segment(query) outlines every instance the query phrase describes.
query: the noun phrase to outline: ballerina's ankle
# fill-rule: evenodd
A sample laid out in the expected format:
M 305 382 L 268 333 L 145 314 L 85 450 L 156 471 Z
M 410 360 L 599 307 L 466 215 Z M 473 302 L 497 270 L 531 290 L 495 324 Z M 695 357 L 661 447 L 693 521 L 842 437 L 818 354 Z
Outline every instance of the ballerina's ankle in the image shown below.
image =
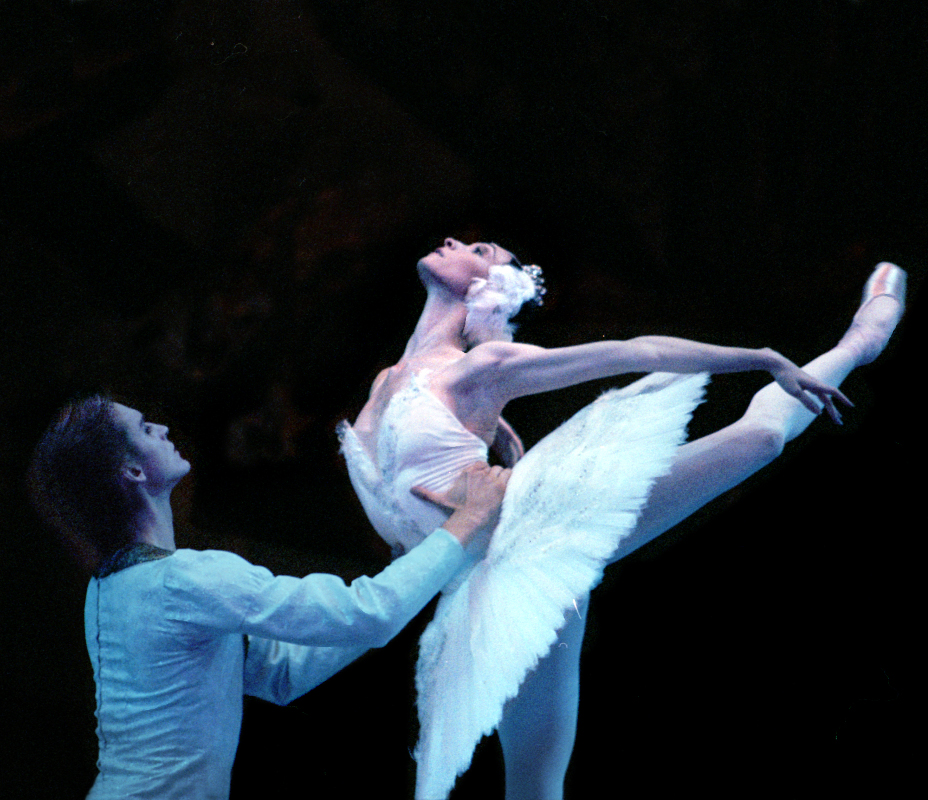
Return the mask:
M 857 312 L 851 325 L 839 342 L 837 346 L 850 351 L 854 354 L 856 363 L 861 366 L 871 363 L 879 357 L 885 349 L 902 315 L 901 303 L 892 295 L 881 294 L 870 298 Z

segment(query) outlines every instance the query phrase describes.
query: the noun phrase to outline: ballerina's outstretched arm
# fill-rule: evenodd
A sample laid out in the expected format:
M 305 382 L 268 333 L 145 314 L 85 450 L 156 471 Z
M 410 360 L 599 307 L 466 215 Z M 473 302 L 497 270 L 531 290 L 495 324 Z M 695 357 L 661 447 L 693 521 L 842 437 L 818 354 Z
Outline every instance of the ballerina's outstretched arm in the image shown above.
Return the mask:
M 491 404 L 501 407 L 514 398 L 561 388 L 604 377 L 635 372 L 724 373 L 759 370 L 769 372 L 781 389 L 815 415 L 824 407 L 835 422 L 840 424 L 841 417 L 834 403 L 835 398 L 848 406 L 852 404 L 840 391 L 801 369 L 788 359 L 770 348 L 755 349 L 710 345 L 674 337 L 645 336 L 623 341 L 608 341 L 550 349 L 520 343 L 492 342 L 475 347 L 447 371 L 448 390 L 461 396 L 483 394 Z

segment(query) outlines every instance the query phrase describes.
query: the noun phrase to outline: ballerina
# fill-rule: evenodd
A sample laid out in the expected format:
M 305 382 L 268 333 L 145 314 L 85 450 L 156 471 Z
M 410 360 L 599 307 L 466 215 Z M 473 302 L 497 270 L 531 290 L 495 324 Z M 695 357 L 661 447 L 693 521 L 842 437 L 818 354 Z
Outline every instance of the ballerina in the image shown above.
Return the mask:
M 774 350 L 721 347 L 658 335 L 550 349 L 512 342 L 511 318 L 526 301 L 539 301 L 544 291 L 538 267 L 522 267 L 511 253 L 494 243 L 447 241 L 417 263 L 427 294 L 425 307 L 400 361 L 379 374 L 354 425 L 342 424 L 340 434 L 352 484 L 375 528 L 398 555 L 416 546 L 455 506 L 454 477 L 465 464 L 485 459 L 490 448 L 513 471 L 500 520 L 488 549 L 473 548 L 468 565 L 447 588 L 421 641 L 417 677 L 420 736 L 416 751 L 418 800 L 444 799 L 468 764 L 478 739 L 497 728 L 504 753 L 507 800 L 560 798 L 575 736 L 579 686 L 579 658 L 587 596 L 601 578 L 603 567 L 636 550 L 775 459 L 823 410 L 839 425 L 842 417 L 834 401 L 851 405 L 837 387 L 854 368 L 877 358 L 902 315 L 906 274 L 889 262 L 879 264 L 865 287 L 862 305 L 839 344 L 801 369 Z M 625 388 L 605 394 L 524 454 L 520 439 L 500 415 L 509 400 L 608 376 L 638 372 L 653 373 Z M 743 417 L 720 431 L 684 444 L 685 428 L 710 373 L 767 370 L 775 381 L 756 394 Z

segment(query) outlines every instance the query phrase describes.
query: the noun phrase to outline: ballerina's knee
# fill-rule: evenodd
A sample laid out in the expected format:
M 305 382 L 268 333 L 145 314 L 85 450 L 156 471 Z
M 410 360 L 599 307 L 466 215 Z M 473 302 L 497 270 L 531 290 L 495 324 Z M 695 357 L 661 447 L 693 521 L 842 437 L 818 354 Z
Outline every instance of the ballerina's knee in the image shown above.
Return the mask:
M 743 420 L 744 426 L 743 435 L 739 437 L 741 445 L 744 449 L 743 455 L 745 460 L 758 468 L 772 462 L 782 454 L 786 441 L 786 434 L 783 426 L 772 420 L 759 419 L 755 420 Z

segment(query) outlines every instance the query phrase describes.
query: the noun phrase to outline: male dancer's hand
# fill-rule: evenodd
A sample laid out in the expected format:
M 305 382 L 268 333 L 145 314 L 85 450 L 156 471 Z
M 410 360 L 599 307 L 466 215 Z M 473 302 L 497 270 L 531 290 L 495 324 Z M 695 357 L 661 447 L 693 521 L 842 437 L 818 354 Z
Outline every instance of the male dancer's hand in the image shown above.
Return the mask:
M 437 493 L 420 486 L 413 487 L 411 491 L 414 495 L 453 513 L 442 526 L 460 541 L 466 547 L 480 530 L 494 527 L 498 519 L 499 511 L 511 471 L 497 466 L 491 467 L 483 462 L 476 462 L 463 470 L 449 489 L 443 493 Z

